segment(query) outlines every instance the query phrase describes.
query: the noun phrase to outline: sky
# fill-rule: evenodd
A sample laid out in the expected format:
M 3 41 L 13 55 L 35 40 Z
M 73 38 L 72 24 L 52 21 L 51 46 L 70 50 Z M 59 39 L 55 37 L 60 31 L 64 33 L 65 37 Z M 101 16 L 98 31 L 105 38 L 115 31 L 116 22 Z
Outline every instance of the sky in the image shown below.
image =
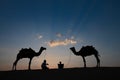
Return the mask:
M 38 57 L 34 57 L 31 64 L 31 69 L 41 69 L 41 64 L 45 58 L 47 61 L 49 69 L 50 68 L 57 68 L 57 65 L 61 60 L 63 64 L 64 62 L 65 68 L 79 67 L 83 67 L 83 61 L 81 56 L 77 56 L 72 53 L 69 48 L 74 46 L 76 48 L 76 52 L 80 50 L 82 46 L 91 45 L 93 45 L 99 53 L 100 54 L 101 66 L 111 66 L 109 67 L 116 66 L 120 66 L 120 44 L 119 46 L 120 40 L 120 4 L 119 6 L 120 2 L 119 0 L 0 0 L 0 70 L 11 70 L 14 61 L 21 48 L 30 48 L 30 47 L 37 52 L 38 52 L 41 46 L 43 46 L 47 48 L 47 50 L 42 52 L 42 54 Z M 25 58 L 19 61 L 17 65 L 17 69 L 20 70 L 29 68 L 28 67 L 29 59 Z M 87 58 L 86 56 L 87 65 L 88 67 L 92 67 L 96 66 L 96 61 L 94 56 L 88 56 Z

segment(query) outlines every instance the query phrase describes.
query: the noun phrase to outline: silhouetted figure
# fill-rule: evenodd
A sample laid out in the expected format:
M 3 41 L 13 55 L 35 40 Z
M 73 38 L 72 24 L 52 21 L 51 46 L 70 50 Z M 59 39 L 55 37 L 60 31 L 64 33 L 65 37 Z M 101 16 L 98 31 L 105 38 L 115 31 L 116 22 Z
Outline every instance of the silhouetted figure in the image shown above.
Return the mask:
M 58 69 L 63 69 L 64 68 L 64 64 L 62 64 L 61 60 L 58 65 Z
M 98 51 L 92 46 L 85 46 L 84 48 L 84 46 L 79 50 L 81 51 L 76 52 L 75 47 L 71 47 L 70 50 L 77 56 L 82 56 L 84 63 L 84 67 L 86 67 L 86 62 L 85 57 L 87 56 L 94 55 L 97 61 L 97 66 L 95 67 L 100 67 L 100 60 L 98 56 L 99 56 Z
M 29 49 L 25 48 L 25 49 L 22 48 L 17 55 L 15 62 L 13 64 L 12 70 L 14 70 L 15 69 L 16 71 L 16 66 L 18 61 L 23 58 L 29 58 L 30 59 L 28 68 L 30 71 L 31 60 L 32 62 L 33 57 L 37 57 L 38 56 L 42 53 L 43 50 L 47 50 L 45 49 L 47 48 L 41 47 L 39 51 L 39 52 L 36 53 L 35 51 L 30 48 Z
M 47 70 L 50 69 L 46 66 L 50 64 L 46 63 L 46 61 L 45 59 L 41 65 L 41 67 L 43 70 Z

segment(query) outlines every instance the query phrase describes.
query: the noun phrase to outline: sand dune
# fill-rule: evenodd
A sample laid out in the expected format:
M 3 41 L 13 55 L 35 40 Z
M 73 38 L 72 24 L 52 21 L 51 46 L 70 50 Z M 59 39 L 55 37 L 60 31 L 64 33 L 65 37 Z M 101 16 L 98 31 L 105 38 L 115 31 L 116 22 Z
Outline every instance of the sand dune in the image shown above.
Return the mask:
M 74 79 L 81 80 L 120 80 L 120 67 L 103 67 L 99 68 L 70 68 L 61 70 L 55 69 L 45 70 L 47 71 L 43 70 L 25 70 L 9 71 L 0 71 L 0 80 L 76 80 Z

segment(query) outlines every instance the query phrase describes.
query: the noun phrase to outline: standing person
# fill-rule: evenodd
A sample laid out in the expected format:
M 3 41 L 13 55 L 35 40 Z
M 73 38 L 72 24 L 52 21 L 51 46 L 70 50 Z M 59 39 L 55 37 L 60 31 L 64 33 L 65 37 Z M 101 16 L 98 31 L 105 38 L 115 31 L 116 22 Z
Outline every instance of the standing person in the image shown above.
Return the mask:
M 50 64 L 46 63 L 46 61 L 45 59 L 41 65 L 41 67 L 43 70 L 47 70 L 50 69 L 46 66 Z
M 64 64 L 62 64 L 61 60 L 58 65 L 58 69 L 63 69 L 64 68 Z

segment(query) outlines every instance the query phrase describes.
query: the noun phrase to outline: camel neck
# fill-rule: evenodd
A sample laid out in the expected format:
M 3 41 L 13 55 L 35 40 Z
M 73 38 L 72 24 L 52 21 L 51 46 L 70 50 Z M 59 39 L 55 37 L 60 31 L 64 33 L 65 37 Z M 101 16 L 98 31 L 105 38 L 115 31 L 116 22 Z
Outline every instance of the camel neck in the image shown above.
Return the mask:
M 77 53 L 74 47 L 73 49 L 70 50 L 75 54 Z
M 42 52 L 44 50 L 40 49 L 38 53 L 37 51 L 37 54 L 34 56 L 39 56 Z
M 74 47 L 72 50 L 72 51 L 75 55 L 79 55 L 79 52 L 76 51 Z

